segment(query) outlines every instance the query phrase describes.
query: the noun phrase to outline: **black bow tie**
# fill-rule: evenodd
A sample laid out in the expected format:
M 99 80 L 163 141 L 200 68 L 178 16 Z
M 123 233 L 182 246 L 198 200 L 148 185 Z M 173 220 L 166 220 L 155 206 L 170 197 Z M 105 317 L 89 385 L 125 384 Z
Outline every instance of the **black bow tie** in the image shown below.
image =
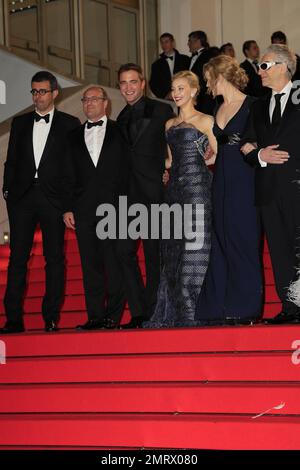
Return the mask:
M 88 122 L 87 125 L 87 129 L 89 129 L 96 126 L 102 126 L 104 121 L 102 120 L 100 120 L 96 122 Z
M 49 123 L 50 115 L 51 114 L 42 115 L 44 116 L 37 114 L 39 113 L 35 112 L 34 117 L 35 121 L 38 122 L 43 119 L 44 119 L 46 123 Z
M 198 52 L 197 51 L 192 53 L 192 57 L 197 56 L 198 56 Z
M 163 57 L 163 58 L 173 60 L 173 56 L 168 56 L 164 54 Z

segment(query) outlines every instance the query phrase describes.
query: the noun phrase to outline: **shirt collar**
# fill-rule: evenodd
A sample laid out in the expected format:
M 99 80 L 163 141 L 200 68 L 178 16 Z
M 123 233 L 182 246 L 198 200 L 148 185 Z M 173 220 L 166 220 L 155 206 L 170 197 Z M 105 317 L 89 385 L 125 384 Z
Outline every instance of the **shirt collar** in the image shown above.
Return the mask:
M 42 114 L 35 109 L 35 111 L 38 115 L 43 116 L 47 115 L 48 113 L 49 115 L 49 123 L 51 123 L 51 121 L 52 121 L 55 109 L 53 106 L 52 110 L 47 113 L 43 114 Z
M 279 91 L 276 91 L 272 90 L 272 96 L 273 98 L 275 94 L 282 93 L 286 94 L 287 96 L 289 95 L 291 90 L 293 86 L 293 85 L 292 81 L 289 81 L 282 90 L 278 92 Z
M 128 105 L 130 110 L 138 111 L 139 110 L 143 110 L 145 103 L 145 98 L 143 95 L 137 102 L 132 105 Z

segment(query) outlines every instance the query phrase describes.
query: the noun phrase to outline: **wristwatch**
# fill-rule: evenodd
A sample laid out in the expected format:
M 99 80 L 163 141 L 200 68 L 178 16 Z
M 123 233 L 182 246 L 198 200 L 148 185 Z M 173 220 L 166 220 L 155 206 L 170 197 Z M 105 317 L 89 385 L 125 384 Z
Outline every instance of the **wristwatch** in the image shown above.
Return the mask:
M 8 191 L 7 190 L 3 192 L 3 196 L 5 200 L 7 199 L 8 195 Z

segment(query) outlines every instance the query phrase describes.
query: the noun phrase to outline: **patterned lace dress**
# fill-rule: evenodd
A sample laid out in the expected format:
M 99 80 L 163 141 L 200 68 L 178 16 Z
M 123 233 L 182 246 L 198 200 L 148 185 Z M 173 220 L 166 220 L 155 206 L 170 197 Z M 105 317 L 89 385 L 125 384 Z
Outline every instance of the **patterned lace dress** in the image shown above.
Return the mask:
M 167 219 L 163 218 L 163 238 L 161 244 L 161 256 L 162 262 L 161 279 L 158 291 L 157 303 L 153 317 L 142 326 L 149 328 L 191 326 L 197 326 L 194 319 L 197 301 L 208 265 L 210 252 L 211 238 L 211 189 L 212 175 L 203 158 L 208 142 L 207 136 L 191 125 L 183 122 L 168 129 L 165 135 L 172 154 L 172 166 L 170 172 L 170 177 L 166 192 L 165 201 L 169 206 L 176 204 L 182 215 L 185 213 L 187 217 L 171 217 L 170 238 L 164 240 L 164 229 L 169 223 Z M 179 238 L 175 232 L 182 228 L 183 237 Z

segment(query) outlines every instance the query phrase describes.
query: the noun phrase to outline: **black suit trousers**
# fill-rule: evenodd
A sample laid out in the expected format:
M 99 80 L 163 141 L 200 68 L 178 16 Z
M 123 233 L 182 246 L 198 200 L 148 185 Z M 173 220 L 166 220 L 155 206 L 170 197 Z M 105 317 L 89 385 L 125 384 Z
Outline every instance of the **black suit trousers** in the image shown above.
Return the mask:
M 288 197 L 277 195 L 275 199 L 267 205 L 260 207 L 260 212 L 269 247 L 277 293 L 282 302 L 282 308 L 285 313 L 295 313 L 299 310 L 297 306 L 287 300 L 287 290 L 291 282 L 297 279 L 297 266 L 299 266 L 300 246 L 300 218 L 299 201 Z
M 15 203 L 8 202 L 7 206 L 10 226 L 10 256 L 8 270 L 7 285 L 4 300 L 7 321 L 21 323 L 23 310 L 22 304 L 26 283 L 27 263 L 29 259 L 33 242 L 34 232 L 39 222 L 43 240 L 43 252 L 46 263 L 45 269 L 46 275 L 46 288 L 42 304 L 42 314 L 45 321 L 57 321 L 64 293 L 64 225 L 61 212 L 50 203 L 39 185 L 35 184 L 25 194 L 22 199 Z
M 143 280 L 139 266 L 137 254 L 137 247 L 138 241 L 135 240 L 129 239 L 118 241 L 118 256 L 121 262 L 124 279 L 126 294 L 132 317 L 142 316 L 146 318 L 150 318 L 154 312 L 155 307 L 157 300 L 157 294 L 160 278 L 160 245 L 159 240 L 146 239 L 142 240 L 145 259 L 146 275 L 146 286 L 144 286 Z
M 81 260 L 86 306 L 89 320 L 102 321 L 106 316 L 118 322 L 121 318 L 125 303 L 125 298 L 122 275 L 116 252 L 116 240 L 101 240 L 97 237 L 96 230 L 96 226 L 98 221 L 95 215 L 82 214 L 74 212 L 76 232 Z

